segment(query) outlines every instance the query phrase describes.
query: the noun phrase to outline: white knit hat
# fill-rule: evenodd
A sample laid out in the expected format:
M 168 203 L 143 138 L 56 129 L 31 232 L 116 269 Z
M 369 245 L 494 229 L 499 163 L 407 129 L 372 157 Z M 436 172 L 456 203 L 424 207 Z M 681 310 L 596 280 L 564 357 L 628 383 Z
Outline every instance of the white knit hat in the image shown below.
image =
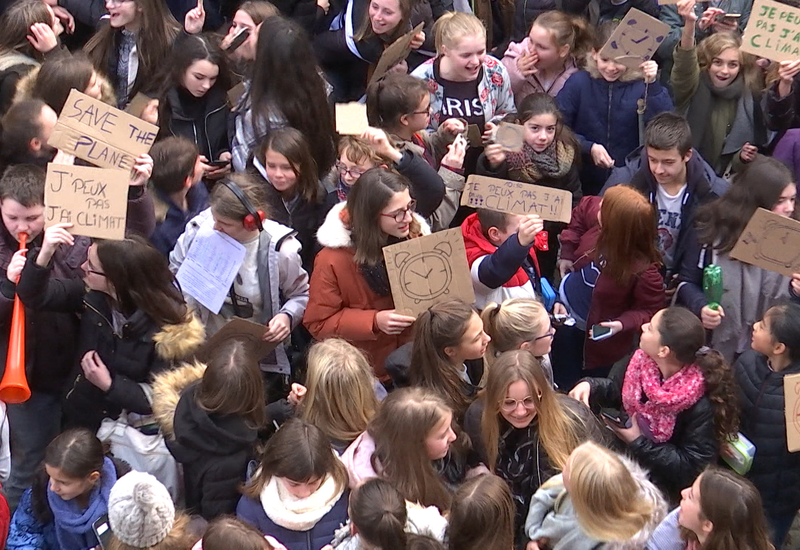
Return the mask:
M 120 541 L 131 546 L 142 548 L 153 546 L 164 540 L 173 527 L 175 519 L 175 508 L 168 490 L 152 474 L 132 471 L 116 481 L 111 490 L 108 505 L 108 513 L 111 530 Z

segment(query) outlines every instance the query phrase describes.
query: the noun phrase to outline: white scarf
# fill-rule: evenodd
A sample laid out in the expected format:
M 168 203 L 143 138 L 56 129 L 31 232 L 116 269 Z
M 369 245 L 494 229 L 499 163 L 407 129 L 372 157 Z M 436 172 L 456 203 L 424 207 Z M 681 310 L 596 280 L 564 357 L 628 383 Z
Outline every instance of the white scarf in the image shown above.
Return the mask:
M 276 476 L 272 476 L 262 490 L 260 497 L 261 504 L 266 514 L 274 523 L 289 530 L 303 532 L 311 529 L 329 512 L 338 501 L 344 492 L 344 486 L 337 489 L 336 482 L 333 476 L 327 475 L 319 489 L 308 497 L 301 499 L 296 498 L 286 491 L 283 485 L 279 483 Z

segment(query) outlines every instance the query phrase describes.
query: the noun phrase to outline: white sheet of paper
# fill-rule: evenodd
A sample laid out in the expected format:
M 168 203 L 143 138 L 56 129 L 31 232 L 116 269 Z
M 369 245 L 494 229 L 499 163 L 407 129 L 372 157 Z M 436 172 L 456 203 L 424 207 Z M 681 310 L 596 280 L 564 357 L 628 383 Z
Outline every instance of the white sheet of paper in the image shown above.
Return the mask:
M 200 229 L 190 247 L 186 257 L 179 269 L 176 277 L 181 286 L 182 291 L 191 296 L 215 314 L 219 313 L 235 277 L 243 262 L 246 250 L 243 245 L 227 235 L 207 226 Z

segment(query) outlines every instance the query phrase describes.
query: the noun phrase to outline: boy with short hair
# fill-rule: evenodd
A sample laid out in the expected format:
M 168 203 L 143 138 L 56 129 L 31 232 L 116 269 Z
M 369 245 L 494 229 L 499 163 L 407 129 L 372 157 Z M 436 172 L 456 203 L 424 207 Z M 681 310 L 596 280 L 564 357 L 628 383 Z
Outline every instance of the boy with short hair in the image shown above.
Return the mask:
M 31 393 L 30 399 L 21 404 L 7 404 L 12 450 L 11 475 L 2 488 L 12 510 L 16 507 L 22 493 L 31 483 L 36 470 L 43 459 L 46 447 L 61 429 L 61 397 L 70 379 L 75 362 L 78 337 L 78 319 L 74 314 L 26 309 L 26 374 Z M 0 180 L 0 267 L 3 273 L 0 289 L 0 322 L 5 328 L 0 331 L 0 365 L 5 366 L 16 281 L 24 265 L 24 259 L 19 256 L 12 263 L 12 258 L 19 249 L 19 234 L 28 234 L 27 249 L 40 247 L 43 239 L 45 171 L 38 167 L 24 164 L 9 167 Z M 81 266 L 86 260 L 90 241 L 87 237 L 75 236 L 74 245 L 59 245 L 53 258 L 50 277 L 81 279 L 85 276 Z
M 2 118 L 0 125 L 2 132 L 0 139 L 0 176 L 7 166 L 15 164 L 34 164 L 44 168 L 48 162 L 52 161 L 57 150 L 47 144 L 57 120 L 57 114 L 45 103 L 38 99 L 28 99 L 13 104 Z
M 150 151 L 154 164 L 150 182 L 152 187 L 156 222 L 156 227 L 150 238 L 153 245 L 163 254 L 168 257 L 189 221 L 208 207 L 209 197 L 207 189 L 201 182 L 204 168 L 196 144 L 184 137 L 169 137 L 154 144 Z

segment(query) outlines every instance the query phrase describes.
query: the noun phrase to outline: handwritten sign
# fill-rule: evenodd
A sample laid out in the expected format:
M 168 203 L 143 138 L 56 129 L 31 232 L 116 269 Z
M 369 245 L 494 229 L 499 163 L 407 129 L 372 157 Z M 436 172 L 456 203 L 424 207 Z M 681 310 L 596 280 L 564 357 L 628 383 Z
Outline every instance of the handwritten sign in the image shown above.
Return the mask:
M 524 183 L 482 176 L 469 175 L 460 204 L 467 206 L 523 215 L 537 214 L 544 220 L 567 223 L 571 220 L 572 195 L 569 191 Z
M 638 68 L 643 62 L 650 59 L 669 32 L 669 25 L 635 8 L 631 8 L 615 30 L 600 52 L 600 56 L 607 59 L 611 59 L 632 69 Z
M 342 135 L 361 135 L 369 126 L 366 110 L 366 105 L 361 103 L 353 102 L 344 104 L 335 104 L 336 131 Z
M 158 127 L 88 96 L 73 89 L 70 94 L 49 140 L 50 145 L 100 167 L 126 170 L 130 171 L 133 167 L 137 156 L 148 152 L 155 140 L 158 131 Z
M 800 9 L 785 4 L 770 0 L 756 0 L 753 5 L 750 17 L 742 39 L 742 51 L 777 61 L 788 61 L 800 59 Z
M 524 127 L 521 125 L 503 122 L 501 122 L 496 131 L 495 140 L 502 146 L 505 151 L 516 152 L 522 150 L 524 142 Z
M 401 243 L 383 248 L 395 309 L 401 313 L 416 316 L 434 304 L 445 300 L 459 298 L 469 304 L 474 302 L 475 298 L 461 230 L 456 228 L 443 231 L 427 236 L 408 240 Z
M 730 257 L 789 277 L 794 273 L 800 272 L 800 222 L 773 213 L 765 209 L 759 208 L 751 218 L 731 252 Z
M 68 230 L 71 234 L 108 239 L 120 240 L 124 238 L 127 210 L 128 182 L 128 171 L 58 164 L 48 164 L 45 188 L 45 228 L 60 223 L 72 223 L 73 227 Z
M 136 117 L 141 117 L 144 110 L 147 106 L 152 100 L 150 97 L 140 92 L 139 91 L 125 108 L 124 112 L 128 113 Z
M 785 416 L 787 440 L 787 450 L 790 452 L 796 452 L 800 450 L 800 374 L 784 375 Z
M 424 23 L 419 23 L 416 27 L 396 40 L 385 49 L 380 57 L 370 80 L 369 85 L 375 82 L 385 75 L 388 70 L 398 63 L 406 59 L 411 51 L 411 43 L 416 34 L 423 30 Z

